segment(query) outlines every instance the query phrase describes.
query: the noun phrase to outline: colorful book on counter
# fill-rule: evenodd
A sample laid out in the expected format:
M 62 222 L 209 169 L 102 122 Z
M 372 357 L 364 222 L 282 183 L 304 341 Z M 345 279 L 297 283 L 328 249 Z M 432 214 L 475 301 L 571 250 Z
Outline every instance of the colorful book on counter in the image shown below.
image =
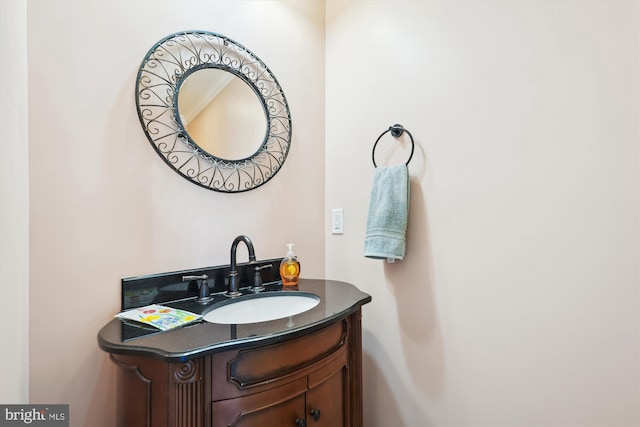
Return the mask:
M 168 307 L 160 305 L 150 305 L 132 309 L 116 314 L 117 318 L 138 322 L 146 325 L 150 325 L 163 331 L 173 329 L 200 320 L 203 316 L 187 311 Z

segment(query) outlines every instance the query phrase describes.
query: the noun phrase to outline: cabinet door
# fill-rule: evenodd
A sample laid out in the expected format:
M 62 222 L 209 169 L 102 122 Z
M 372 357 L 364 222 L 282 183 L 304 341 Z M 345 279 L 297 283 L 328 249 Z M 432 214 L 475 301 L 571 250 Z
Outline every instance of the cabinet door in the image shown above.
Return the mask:
M 332 370 L 329 376 L 324 378 L 318 378 L 319 382 L 314 382 L 314 374 L 310 375 L 310 389 L 307 393 L 306 410 L 307 427 L 345 427 L 349 426 L 349 410 L 350 406 L 349 397 L 349 371 L 346 363 L 340 365 L 337 370 Z
M 300 380 L 263 392 L 243 397 L 213 402 L 212 407 L 212 427 L 298 427 L 298 420 L 304 420 L 306 378 L 301 378 Z

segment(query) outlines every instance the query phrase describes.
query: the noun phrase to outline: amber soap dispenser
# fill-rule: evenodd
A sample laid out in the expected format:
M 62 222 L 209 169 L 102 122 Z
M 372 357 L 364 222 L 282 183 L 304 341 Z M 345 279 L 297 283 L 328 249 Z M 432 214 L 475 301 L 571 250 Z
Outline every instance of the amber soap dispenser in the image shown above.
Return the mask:
M 281 262 L 279 269 L 283 287 L 297 286 L 299 282 L 300 268 L 300 264 L 296 256 L 293 251 L 293 244 L 287 244 L 288 248 L 288 252 Z

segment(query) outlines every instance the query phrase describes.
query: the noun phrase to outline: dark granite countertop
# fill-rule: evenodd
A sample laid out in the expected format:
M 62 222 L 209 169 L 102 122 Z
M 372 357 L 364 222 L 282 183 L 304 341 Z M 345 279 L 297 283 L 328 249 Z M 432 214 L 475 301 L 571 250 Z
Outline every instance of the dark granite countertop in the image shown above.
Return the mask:
M 144 330 L 139 327 L 130 325 L 119 319 L 115 319 L 106 324 L 98 334 L 98 342 L 101 349 L 110 353 L 135 355 L 152 357 L 171 362 L 182 362 L 214 353 L 244 347 L 270 344 L 304 335 L 341 319 L 353 313 L 361 306 L 371 301 L 371 296 L 361 291 L 353 285 L 345 282 L 331 280 L 309 279 L 301 279 L 298 288 L 299 292 L 308 292 L 320 296 L 320 303 L 312 309 L 291 317 L 258 323 L 232 325 L 214 324 L 203 321 L 165 332 Z M 197 311 L 195 302 L 191 308 L 183 303 L 179 306 L 175 304 L 166 304 L 173 307 Z M 282 292 L 281 285 L 272 285 L 264 292 Z M 215 302 L 198 311 L 205 313 L 222 303 Z

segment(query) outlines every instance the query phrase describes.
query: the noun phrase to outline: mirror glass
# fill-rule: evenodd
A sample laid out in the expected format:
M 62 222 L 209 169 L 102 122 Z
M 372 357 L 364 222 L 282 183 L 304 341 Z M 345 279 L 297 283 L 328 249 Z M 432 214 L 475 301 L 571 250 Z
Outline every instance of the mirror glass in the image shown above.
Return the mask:
M 241 192 L 255 189 L 272 179 L 281 168 L 288 155 L 291 142 L 291 115 L 285 95 L 275 76 L 262 60 L 245 47 L 227 37 L 207 31 L 186 31 L 169 35 L 158 42 L 147 53 L 140 66 L 136 82 L 136 101 L 138 116 L 147 139 L 166 164 L 184 178 L 202 187 L 219 192 Z
M 198 146 L 211 155 L 228 160 L 239 160 L 247 158 L 257 152 L 267 132 L 266 116 L 259 97 L 248 84 L 230 72 L 214 68 L 205 68 L 194 72 L 186 78 L 179 89 L 178 102 L 179 117 L 188 134 Z

